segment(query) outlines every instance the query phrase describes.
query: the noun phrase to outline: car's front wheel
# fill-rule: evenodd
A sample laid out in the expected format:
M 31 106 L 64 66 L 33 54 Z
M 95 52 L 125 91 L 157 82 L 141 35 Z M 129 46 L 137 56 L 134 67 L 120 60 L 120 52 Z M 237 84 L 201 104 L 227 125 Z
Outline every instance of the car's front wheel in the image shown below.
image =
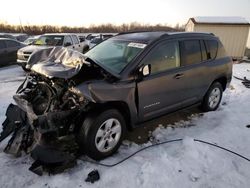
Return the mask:
M 223 90 L 222 85 L 218 82 L 214 82 L 210 87 L 203 99 L 202 106 L 201 106 L 203 111 L 213 111 L 217 109 L 218 108 L 222 98 Z
M 102 159 L 111 155 L 117 151 L 124 137 L 125 129 L 126 131 L 124 118 L 122 116 L 116 109 L 112 109 L 103 112 L 98 115 L 94 114 L 90 114 L 86 117 L 78 134 L 78 142 L 80 146 L 81 153 L 84 153 L 90 157 L 96 160 Z

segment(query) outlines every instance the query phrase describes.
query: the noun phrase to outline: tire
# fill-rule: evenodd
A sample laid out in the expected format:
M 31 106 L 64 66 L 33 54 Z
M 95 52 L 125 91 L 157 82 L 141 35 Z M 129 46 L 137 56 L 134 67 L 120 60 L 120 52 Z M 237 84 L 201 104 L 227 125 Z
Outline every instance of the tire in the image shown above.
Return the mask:
M 201 104 L 201 109 L 206 112 L 211 111 L 215 111 L 219 106 L 222 98 L 223 90 L 222 85 L 218 82 L 214 82 L 210 87 L 207 92 L 203 99 L 202 106 Z
M 84 153 L 88 156 L 93 159 L 98 160 L 105 158 L 115 153 L 118 149 L 123 139 L 125 134 L 126 126 L 125 121 L 122 115 L 115 109 L 110 109 L 112 110 L 107 110 L 103 112 L 98 115 L 93 113 L 88 115 L 85 119 L 83 123 L 77 136 L 77 140 L 79 145 L 80 150 L 79 153 Z

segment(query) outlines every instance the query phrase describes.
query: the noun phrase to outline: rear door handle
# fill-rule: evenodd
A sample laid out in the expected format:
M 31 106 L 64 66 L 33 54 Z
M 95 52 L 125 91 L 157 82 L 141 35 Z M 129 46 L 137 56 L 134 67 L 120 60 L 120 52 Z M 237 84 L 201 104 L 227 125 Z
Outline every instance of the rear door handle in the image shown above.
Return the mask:
M 184 75 L 183 73 L 179 73 L 181 74 L 177 74 L 173 77 L 176 79 L 179 79 L 185 76 Z

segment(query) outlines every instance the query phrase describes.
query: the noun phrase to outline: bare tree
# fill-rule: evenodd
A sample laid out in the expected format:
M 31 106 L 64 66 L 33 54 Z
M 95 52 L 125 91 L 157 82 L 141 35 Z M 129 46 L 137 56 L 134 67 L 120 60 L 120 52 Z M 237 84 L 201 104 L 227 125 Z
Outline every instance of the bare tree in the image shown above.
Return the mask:
M 165 24 L 164 25 L 160 24 L 155 25 L 143 24 L 137 22 L 133 22 L 128 24 L 114 25 L 109 23 L 105 24 L 95 25 L 93 24 L 88 27 L 73 27 L 63 26 L 41 25 L 11 25 L 6 22 L 0 21 L 0 32 L 17 33 L 23 32 L 32 35 L 36 35 L 46 33 L 57 33 L 59 32 L 74 33 L 116 33 L 130 31 L 172 31 L 170 32 L 177 31 L 184 31 L 184 25 L 175 24 L 177 25 L 175 27 L 171 27 Z

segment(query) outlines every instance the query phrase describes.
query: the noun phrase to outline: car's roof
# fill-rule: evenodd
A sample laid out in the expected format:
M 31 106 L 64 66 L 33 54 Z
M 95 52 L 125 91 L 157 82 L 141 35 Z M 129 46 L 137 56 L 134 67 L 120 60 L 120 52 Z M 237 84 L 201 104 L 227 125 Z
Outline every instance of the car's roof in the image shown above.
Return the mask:
M 9 38 L 5 38 L 0 36 L 0 40 L 5 40 L 19 42 L 20 44 L 20 41 Z
M 77 34 L 65 33 L 46 33 L 42 35 L 52 35 L 55 36 L 53 35 L 60 36 L 71 35 L 75 35 Z
M 157 32 L 135 32 L 121 33 L 111 38 L 113 39 L 122 40 L 133 41 L 145 43 L 149 43 L 149 42 L 154 40 L 160 37 L 165 34 L 167 34 L 167 32 L 161 31 Z
M 133 32 L 121 33 L 111 38 L 114 40 L 124 40 L 138 42 L 145 43 L 147 44 L 161 37 L 166 36 L 166 37 L 171 36 L 209 36 L 213 36 L 213 34 L 209 33 L 188 32 L 175 32 L 157 31 L 151 31 L 147 32 L 143 31 L 145 32 Z

